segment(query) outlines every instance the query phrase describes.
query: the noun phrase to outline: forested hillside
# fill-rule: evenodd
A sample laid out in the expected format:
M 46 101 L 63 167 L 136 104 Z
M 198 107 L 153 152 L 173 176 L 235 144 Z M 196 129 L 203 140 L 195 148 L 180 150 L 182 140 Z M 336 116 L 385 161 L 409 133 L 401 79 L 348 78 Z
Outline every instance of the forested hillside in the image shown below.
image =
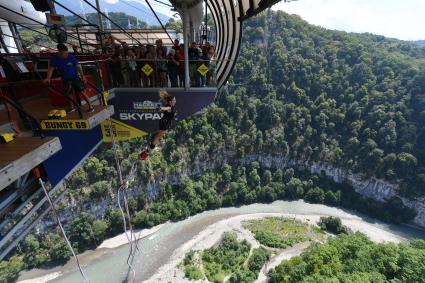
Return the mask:
M 268 143 L 277 136 L 267 137 L 267 132 L 282 128 L 283 140 L 278 144 L 290 147 L 290 158 L 326 162 L 340 168 L 345 168 L 393 181 L 401 181 L 404 193 L 411 195 L 424 195 L 425 188 L 425 48 L 401 41 L 368 34 L 348 34 L 344 32 L 332 31 L 310 25 L 298 17 L 279 12 L 255 17 L 245 28 L 244 43 L 234 77 L 235 82 L 247 84 L 221 100 L 221 104 L 236 122 L 243 121 L 240 130 L 245 131 L 246 125 L 252 123 L 249 130 L 263 133 L 263 142 Z M 274 150 L 266 145 L 262 150 Z
M 387 221 L 406 222 L 415 217 L 415 212 L 405 207 L 398 198 L 382 203 L 364 198 L 346 184 L 336 184 L 327 178 L 290 168 L 282 170 L 262 167 L 258 162 L 245 162 L 244 158 L 251 156 L 285 156 L 289 159 L 320 162 L 356 172 L 401 183 L 404 195 L 411 197 L 425 194 L 425 48 L 410 43 L 368 34 L 352 34 L 324 29 L 310 25 L 296 16 L 289 16 L 281 11 L 260 15 L 244 24 L 244 39 L 238 62 L 228 86 L 222 89 L 215 103 L 201 114 L 179 123 L 160 144 L 160 148 L 146 163 L 137 161 L 141 140 L 120 143 L 120 156 L 125 174 L 129 172 L 132 162 L 138 163 L 134 187 L 143 187 L 150 182 L 165 180 L 167 176 L 180 176 L 178 184 L 163 183 L 157 193 L 145 191 L 129 200 L 133 224 L 138 228 L 150 227 L 168 220 L 176 221 L 208 209 L 258 202 L 269 202 L 279 199 L 304 199 L 308 201 L 352 208 Z M 105 144 L 68 180 L 69 192 L 63 207 L 75 202 L 73 212 L 110 198 L 118 190 L 113 154 L 109 144 Z M 29 236 L 9 261 L 0 262 L 0 282 L 14 277 L 19 270 L 45 264 L 52 261 L 65 260 L 69 257 L 64 241 L 55 241 L 56 245 L 49 245 L 50 241 L 58 237 L 56 231 L 45 235 Z M 118 234 L 122 229 L 120 212 L 112 206 L 105 209 L 105 215 L 99 219 L 85 213 L 74 219 L 67 227 L 70 238 L 80 252 L 94 247 L 105 238 Z M 208 169 L 208 165 L 214 165 L 213 169 L 194 173 L 193 169 Z

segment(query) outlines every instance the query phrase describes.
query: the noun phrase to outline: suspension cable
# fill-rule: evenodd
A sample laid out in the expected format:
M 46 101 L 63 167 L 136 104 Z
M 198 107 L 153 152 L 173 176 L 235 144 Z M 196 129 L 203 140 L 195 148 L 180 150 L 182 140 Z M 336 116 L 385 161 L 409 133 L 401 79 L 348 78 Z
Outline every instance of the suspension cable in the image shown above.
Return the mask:
M 60 3 L 56 0 L 52 0 L 53 2 L 62 8 L 66 10 L 83 21 L 84 21 L 89 25 L 96 27 L 97 27 L 98 31 L 100 31 L 98 25 L 93 23 L 89 21 L 72 10 L 68 8 L 64 5 Z M 86 42 L 88 42 L 87 40 Z
M 38 180 L 44 192 L 49 203 L 55 218 L 60 228 L 62 235 L 68 246 L 72 254 L 75 259 L 80 273 L 85 283 L 89 283 L 90 282 L 87 278 L 81 266 L 78 258 L 67 236 L 59 217 L 54 204 L 51 198 L 49 193 L 46 188 L 44 183 L 41 177 L 41 173 L 39 169 L 40 168 L 34 168 L 33 171 L 34 174 Z
M 173 8 L 175 7 L 171 5 L 161 1 L 157 0 L 152 0 L 154 1 L 165 6 L 172 8 Z
M 5 6 L 0 4 L 0 8 L 4 9 L 8 11 L 23 17 L 36 23 L 42 26 L 47 27 L 48 27 L 47 25 L 39 21 L 25 15 L 15 11 Z M 78 40 L 78 38 L 72 35 L 68 35 L 71 37 Z M 90 42 L 85 41 L 87 44 L 92 45 L 92 44 L 88 43 Z M 17 23 L 17 24 L 22 26 L 22 24 Z M 83 0 L 85 1 L 87 0 Z
M 143 13 L 148 16 L 152 18 L 152 15 L 151 15 L 145 11 L 129 3 L 125 0 L 118 0 L 119 2 L 124 4 Z M 142 33 L 138 32 L 138 34 L 145 38 L 145 39 L 148 45 L 149 43 L 148 37 L 143 35 Z M 154 36 L 158 39 L 159 39 L 158 35 L 155 33 L 153 33 Z
M 145 1 L 151 10 L 154 15 L 161 26 L 162 28 L 165 32 L 173 45 L 173 42 L 174 44 L 173 40 L 168 32 L 162 22 L 159 18 L 148 0 L 145 0 Z
M 100 14 L 107 19 L 116 26 L 122 31 L 126 34 L 132 39 L 134 40 L 139 44 L 141 44 L 141 42 L 135 38 L 129 33 L 114 21 L 109 18 L 111 17 L 109 17 L 102 12 L 100 10 L 87 0 L 82 0 L 86 3 L 91 7 L 97 11 Z
M 56 0 L 52 0 L 55 4 L 69 12 L 75 16 L 91 25 L 95 25 L 93 24 L 89 21 L 83 17 L 76 13 L 75 12 L 64 5 L 60 3 Z
M 37 46 L 45 48 L 50 50 L 55 51 L 55 49 L 47 46 L 35 43 L 33 43 L 27 40 L 19 38 L 20 37 L 17 37 L 5 34 L 1 34 L 1 36 L 4 36 L 15 39 L 20 40 L 23 42 L 30 43 L 28 44 L 33 44 Z M 7 46 L 10 47 L 12 46 Z M 15 48 L 14 46 L 13 48 Z M 17 50 L 17 47 L 16 48 Z

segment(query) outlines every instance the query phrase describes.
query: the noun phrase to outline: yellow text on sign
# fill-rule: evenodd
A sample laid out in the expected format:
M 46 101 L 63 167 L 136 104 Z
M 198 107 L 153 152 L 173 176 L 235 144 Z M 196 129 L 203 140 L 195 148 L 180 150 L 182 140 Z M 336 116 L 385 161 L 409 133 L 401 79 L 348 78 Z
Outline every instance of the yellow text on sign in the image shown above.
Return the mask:
M 116 120 L 112 119 L 111 118 L 112 127 L 112 131 L 114 135 L 115 140 L 118 141 L 124 141 L 129 140 L 135 138 L 142 137 L 147 135 L 147 133 L 131 126 Z M 112 137 L 110 129 L 110 125 L 108 121 L 105 121 L 101 123 L 103 138 L 104 143 L 105 142 L 112 142 Z
M 90 125 L 88 121 L 86 120 L 44 120 L 42 121 L 41 122 L 41 128 L 44 130 L 88 130 L 90 129 Z
M 142 70 L 146 76 L 150 76 L 154 70 L 153 69 L 149 64 L 145 64 L 142 68 Z
M 203 64 L 199 66 L 197 70 L 202 76 L 205 76 L 208 71 L 209 71 L 208 67 L 204 64 Z

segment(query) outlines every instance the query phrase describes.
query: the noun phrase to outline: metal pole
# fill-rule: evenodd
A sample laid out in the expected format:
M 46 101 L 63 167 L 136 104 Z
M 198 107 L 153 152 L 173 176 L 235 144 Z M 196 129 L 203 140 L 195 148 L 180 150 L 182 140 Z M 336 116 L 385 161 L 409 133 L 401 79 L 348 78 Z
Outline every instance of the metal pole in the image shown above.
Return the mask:
M 208 41 L 208 10 L 207 12 L 208 4 L 208 0 L 205 0 L 205 45 Z
M 83 45 L 82 44 L 80 35 L 78 26 L 75 27 L 76 31 L 78 40 L 81 51 L 81 53 L 84 53 Z
M 99 25 L 100 32 L 103 32 L 104 31 L 104 27 L 103 23 L 102 14 L 100 13 L 98 13 Z M 98 11 L 101 11 L 100 8 L 99 0 L 96 0 L 96 7 Z
M 9 50 L 9 48 L 12 46 L 8 46 L 5 42 L 3 37 L 3 33 L 0 27 L 0 44 L 2 48 L 3 48 L 6 53 L 10 53 Z
M 188 48 L 189 50 L 190 35 L 189 37 L 190 29 L 189 31 L 190 26 L 189 19 L 189 15 L 187 5 L 185 5 L 183 11 L 183 27 L 184 35 L 183 33 L 184 39 L 184 54 L 185 80 L 185 90 L 188 90 L 190 87 L 189 66 L 189 55 Z
M 20 38 L 19 32 L 18 34 L 16 27 L 16 24 L 12 23 L 9 22 L 8 24 L 15 42 L 15 44 L 19 53 L 23 53 L 22 40 L 15 40 L 18 39 Z

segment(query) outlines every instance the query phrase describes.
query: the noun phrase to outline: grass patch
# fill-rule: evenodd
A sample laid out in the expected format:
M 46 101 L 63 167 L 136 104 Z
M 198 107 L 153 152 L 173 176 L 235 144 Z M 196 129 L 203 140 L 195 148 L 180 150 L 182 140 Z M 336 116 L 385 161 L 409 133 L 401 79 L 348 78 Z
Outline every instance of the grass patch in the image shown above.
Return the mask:
M 246 221 L 243 224 L 245 228 L 250 230 L 254 235 L 257 241 L 268 247 L 277 248 L 286 248 L 295 244 L 316 239 L 320 239 L 324 237 L 324 233 L 317 227 L 295 219 L 278 217 L 270 217 L 261 219 Z

